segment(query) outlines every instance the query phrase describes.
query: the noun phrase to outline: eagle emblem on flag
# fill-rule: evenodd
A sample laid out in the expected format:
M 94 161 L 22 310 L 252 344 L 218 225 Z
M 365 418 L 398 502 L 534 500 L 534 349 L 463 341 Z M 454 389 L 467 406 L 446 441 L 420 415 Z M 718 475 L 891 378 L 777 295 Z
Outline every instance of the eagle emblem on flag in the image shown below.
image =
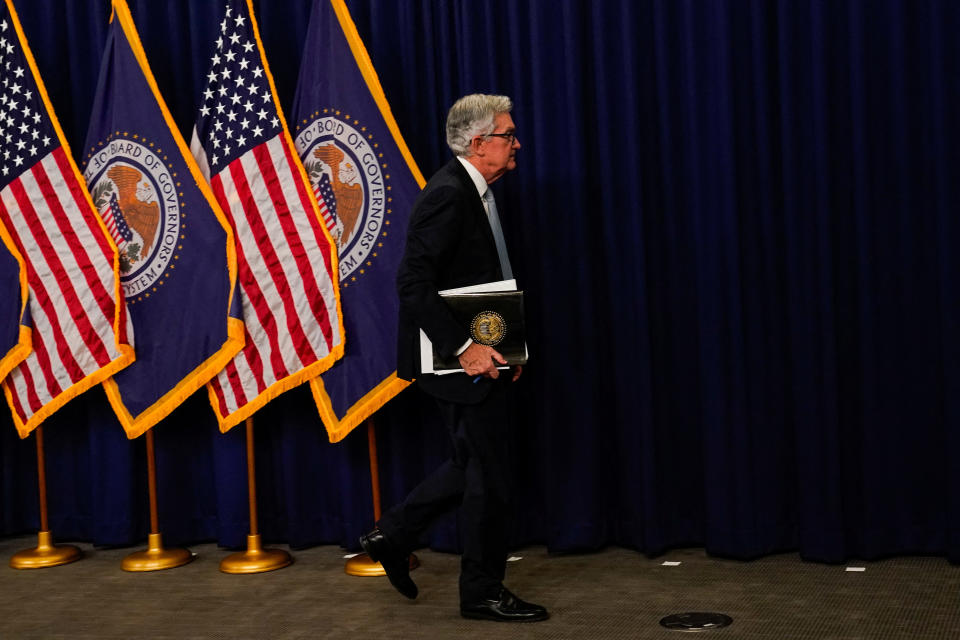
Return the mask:
M 135 168 L 121 165 L 111 167 L 106 173 L 107 179 L 100 181 L 92 194 L 95 204 L 111 235 L 117 244 L 120 254 L 120 270 L 122 274 L 129 273 L 133 265 L 139 261 L 143 255 L 148 255 L 155 239 L 160 217 L 160 208 L 152 192 L 151 184 L 143 179 L 143 174 Z M 134 243 L 134 230 L 139 241 Z
M 184 235 L 180 197 L 177 191 L 172 166 L 163 160 L 163 150 L 138 135 L 136 140 L 114 136 L 90 151 L 84 173 L 96 208 L 117 245 L 119 253 L 121 282 L 128 303 L 136 302 L 145 292 L 153 291 L 164 282 L 164 276 L 180 249 Z
M 388 182 L 390 176 L 386 172 L 373 135 L 367 131 L 357 118 L 351 118 L 334 109 L 325 109 L 314 120 L 299 128 L 294 142 L 306 170 L 326 225 L 338 248 L 341 287 L 347 287 L 372 266 L 388 221 L 386 216 L 392 213 Z

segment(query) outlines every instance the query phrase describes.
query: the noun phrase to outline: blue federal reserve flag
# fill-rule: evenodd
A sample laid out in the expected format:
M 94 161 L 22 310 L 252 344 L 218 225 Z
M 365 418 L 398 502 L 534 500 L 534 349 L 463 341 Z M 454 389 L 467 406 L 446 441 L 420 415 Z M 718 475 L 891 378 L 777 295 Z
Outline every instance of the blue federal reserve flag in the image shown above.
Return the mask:
M 119 250 L 121 283 L 133 327 L 136 362 L 104 383 L 110 401 L 130 439 L 142 434 L 218 373 L 243 345 L 242 323 L 230 313 L 238 311 L 235 297 L 236 255 L 232 231 L 174 123 L 156 85 L 125 0 L 113 0 L 114 16 L 109 29 L 84 155 L 83 173 L 97 210 Z
M 396 270 L 402 255 L 409 212 L 424 180 L 401 136 L 368 55 L 342 0 L 316 0 L 312 11 L 293 109 L 292 134 L 327 226 L 338 247 L 341 300 L 346 340 L 344 357 L 310 384 L 331 442 L 339 441 L 409 383 L 396 377 L 396 340 L 398 302 L 395 289 Z
M 0 225 L 0 381 L 29 354 L 31 342 L 27 308 L 28 288 L 25 266 L 6 230 Z

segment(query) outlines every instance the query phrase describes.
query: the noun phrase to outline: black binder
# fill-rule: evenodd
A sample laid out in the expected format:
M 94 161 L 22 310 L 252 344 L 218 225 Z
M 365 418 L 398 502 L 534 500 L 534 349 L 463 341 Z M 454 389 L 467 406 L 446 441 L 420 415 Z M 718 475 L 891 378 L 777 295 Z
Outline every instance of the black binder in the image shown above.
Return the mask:
M 441 294 L 457 320 L 470 331 L 470 336 L 473 341 L 490 346 L 503 355 L 509 365 L 524 365 L 527 360 L 523 303 L 523 291 L 508 291 L 477 293 Z M 443 360 L 434 349 L 433 356 L 434 372 L 462 369 L 456 354 Z

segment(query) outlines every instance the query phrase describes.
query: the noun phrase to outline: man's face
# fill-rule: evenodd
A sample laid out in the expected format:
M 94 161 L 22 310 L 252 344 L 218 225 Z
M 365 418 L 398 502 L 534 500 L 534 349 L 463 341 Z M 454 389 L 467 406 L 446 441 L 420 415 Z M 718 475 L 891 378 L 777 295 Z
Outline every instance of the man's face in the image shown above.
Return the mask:
M 515 130 L 515 125 L 509 113 L 500 113 L 495 116 L 493 134 L 488 137 L 480 137 L 475 153 L 480 164 L 478 168 L 484 176 L 487 182 L 491 183 L 507 172 L 516 168 L 516 152 L 522 147 L 516 137 L 507 137 L 498 134 L 513 134 Z

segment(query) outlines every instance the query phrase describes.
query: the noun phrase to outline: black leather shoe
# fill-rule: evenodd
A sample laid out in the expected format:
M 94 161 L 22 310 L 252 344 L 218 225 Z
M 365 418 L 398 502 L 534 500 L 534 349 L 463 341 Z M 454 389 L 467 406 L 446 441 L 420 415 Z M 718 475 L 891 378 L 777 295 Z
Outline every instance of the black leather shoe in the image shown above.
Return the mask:
M 502 588 L 497 599 L 485 599 L 473 602 L 461 604 L 461 614 L 464 618 L 479 619 L 507 622 L 534 622 L 548 619 L 549 615 L 544 607 L 521 600 L 505 588 Z
M 388 579 L 395 589 L 407 598 L 414 599 L 418 596 L 418 588 L 409 575 L 409 554 L 398 549 L 391 545 L 379 528 L 375 528 L 370 532 L 361 536 L 359 540 L 362 547 L 373 561 L 380 562 L 386 572 Z

